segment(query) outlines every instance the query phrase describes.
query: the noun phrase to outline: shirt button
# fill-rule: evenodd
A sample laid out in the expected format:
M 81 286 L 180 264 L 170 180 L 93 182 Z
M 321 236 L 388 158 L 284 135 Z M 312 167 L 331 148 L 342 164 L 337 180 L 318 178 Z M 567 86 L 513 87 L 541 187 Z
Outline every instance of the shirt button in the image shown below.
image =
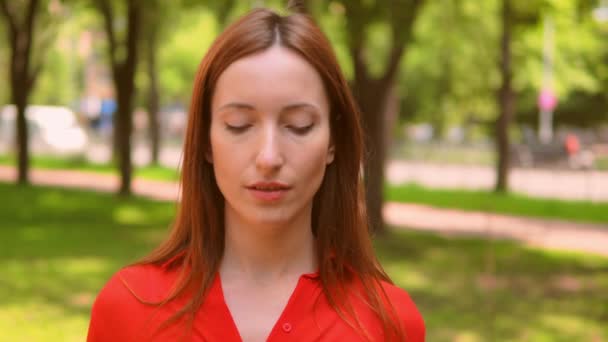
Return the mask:
M 284 323 L 282 326 L 283 331 L 287 333 L 291 332 L 292 328 L 292 325 L 289 323 Z

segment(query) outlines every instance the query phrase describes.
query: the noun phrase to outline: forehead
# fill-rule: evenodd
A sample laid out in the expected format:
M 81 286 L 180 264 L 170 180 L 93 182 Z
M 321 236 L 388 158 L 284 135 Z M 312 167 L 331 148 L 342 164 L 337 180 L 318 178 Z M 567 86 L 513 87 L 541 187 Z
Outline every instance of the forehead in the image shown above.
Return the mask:
M 321 77 L 311 64 L 296 53 L 286 48 L 278 46 L 273 46 L 265 51 L 239 59 L 230 65 L 220 76 L 215 87 L 212 103 L 212 109 L 216 109 L 226 103 L 235 101 L 249 104 L 257 109 L 274 110 L 280 107 L 289 105 L 295 102 L 307 102 L 315 105 L 327 112 L 328 103 Z

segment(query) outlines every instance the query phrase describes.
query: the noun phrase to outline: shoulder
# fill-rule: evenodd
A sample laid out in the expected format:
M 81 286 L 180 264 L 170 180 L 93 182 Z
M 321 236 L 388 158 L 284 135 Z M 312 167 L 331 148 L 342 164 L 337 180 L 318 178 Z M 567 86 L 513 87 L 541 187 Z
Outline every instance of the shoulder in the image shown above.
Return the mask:
M 423 317 L 408 293 L 404 290 L 394 285 L 384 281 L 380 282 L 389 302 L 394 307 L 399 318 L 404 326 L 408 340 L 409 341 L 425 341 L 425 326 Z
M 119 271 L 113 275 L 98 294 L 92 307 L 87 339 L 88 342 L 97 341 L 108 341 L 114 339 L 126 339 L 126 336 L 118 337 L 116 333 L 122 333 L 126 334 L 124 327 L 125 323 L 124 317 L 132 314 L 133 304 L 130 305 L 133 296 L 122 283 Z
M 143 319 L 147 314 L 151 307 L 143 302 L 159 302 L 167 295 L 172 283 L 170 274 L 161 267 L 153 265 L 136 265 L 123 268 L 114 274 L 100 291 L 92 307 L 87 341 L 96 341 L 122 340 L 121 336 L 126 339 L 131 335 L 136 327 L 143 323 Z
M 104 306 L 122 302 L 127 298 L 139 298 L 145 301 L 155 301 L 162 300 L 167 291 L 172 284 L 174 272 L 169 272 L 161 266 L 151 265 L 134 265 L 125 267 L 114 274 L 105 285 L 100 292 L 95 303 L 99 305 Z

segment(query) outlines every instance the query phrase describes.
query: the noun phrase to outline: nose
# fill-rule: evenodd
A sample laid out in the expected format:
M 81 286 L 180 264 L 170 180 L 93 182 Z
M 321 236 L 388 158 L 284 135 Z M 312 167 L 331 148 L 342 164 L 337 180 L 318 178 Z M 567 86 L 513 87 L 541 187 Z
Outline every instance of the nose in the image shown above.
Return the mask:
M 280 142 L 277 130 L 272 127 L 267 127 L 261 135 L 259 149 L 256 158 L 256 166 L 260 171 L 267 172 L 277 171 L 283 165 L 284 161 L 280 146 Z

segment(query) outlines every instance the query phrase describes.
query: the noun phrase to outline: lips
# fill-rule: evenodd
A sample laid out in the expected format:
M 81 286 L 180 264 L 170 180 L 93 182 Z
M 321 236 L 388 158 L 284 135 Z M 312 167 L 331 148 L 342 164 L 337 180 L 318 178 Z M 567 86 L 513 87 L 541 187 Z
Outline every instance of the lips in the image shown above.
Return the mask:
M 273 201 L 277 201 L 284 197 L 287 192 L 291 187 L 286 184 L 279 182 L 258 182 L 246 187 L 254 198 L 266 202 Z
M 250 189 L 262 191 L 274 191 L 287 190 L 291 187 L 283 183 L 279 182 L 257 182 L 247 187 Z

